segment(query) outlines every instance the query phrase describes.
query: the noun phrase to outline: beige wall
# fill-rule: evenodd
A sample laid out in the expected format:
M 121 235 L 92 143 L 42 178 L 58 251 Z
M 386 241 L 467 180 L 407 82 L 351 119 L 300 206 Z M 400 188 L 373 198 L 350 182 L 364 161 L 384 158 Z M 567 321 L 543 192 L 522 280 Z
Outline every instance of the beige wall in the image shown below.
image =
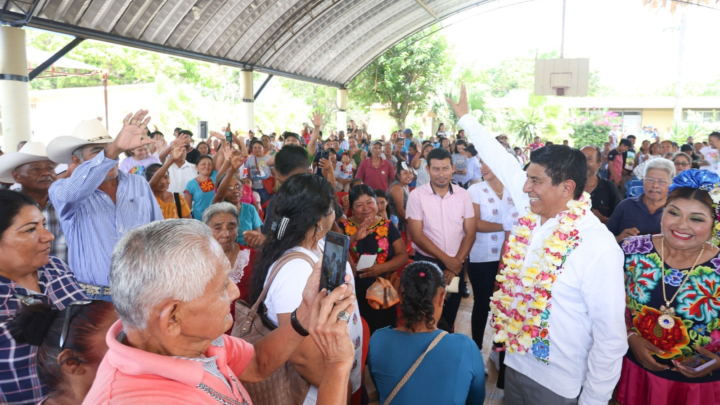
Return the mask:
M 665 132 L 668 127 L 672 127 L 673 121 L 673 109 L 643 109 L 642 112 L 642 126 L 650 126 L 659 128 L 661 132 Z

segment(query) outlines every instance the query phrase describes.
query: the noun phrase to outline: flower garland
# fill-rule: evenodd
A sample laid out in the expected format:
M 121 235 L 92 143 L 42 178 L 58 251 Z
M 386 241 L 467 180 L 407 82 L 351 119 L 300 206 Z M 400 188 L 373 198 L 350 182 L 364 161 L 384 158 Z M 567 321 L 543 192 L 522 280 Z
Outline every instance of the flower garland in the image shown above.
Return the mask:
M 525 266 L 525 260 L 532 232 L 537 225 L 540 216 L 529 210 L 527 215 L 519 219 L 506 245 L 503 257 L 503 269 L 496 279 L 500 284 L 500 289 L 493 294 L 490 306 L 493 314 L 491 325 L 495 330 L 494 342 L 503 343 L 507 352 L 523 354 L 530 351 L 540 360 L 547 363 L 549 355 L 548 323 L 552 285 L 559 274 L 567 257 L 578 245 L 581 240 L 575 224 L 591 210 L 590 194 L 584 192 L 578 200 L 572 200 L 567 203 L 568 210 L 560 213 L 559 222 L 549 237 L 545 239 L 535 261 Z

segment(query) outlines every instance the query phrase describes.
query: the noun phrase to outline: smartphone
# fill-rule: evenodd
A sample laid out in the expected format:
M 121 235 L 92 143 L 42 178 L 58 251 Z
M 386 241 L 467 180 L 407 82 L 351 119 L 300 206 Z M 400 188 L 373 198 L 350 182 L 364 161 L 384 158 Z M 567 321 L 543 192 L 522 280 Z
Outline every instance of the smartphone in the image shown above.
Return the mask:
M 328 293 L 345 283 L 346 266 L 348 258 L 349 244 L 349 237 L 335 232 L 328 232 L 325 237 L 324 254 L 323 252 L 320 282 L 320 290 L 326 288 Z
M 329 160 L 330 158 L 330 150 L 325 150 L 321 152 L 321 159 L 324 159 Z
M 233 142 L 231 128 L 230 123 L 228 123 L 226 129 L 225 138 L 226 136 L 226 140 L 230 145 Z
M 695 355 L 690 357 L 681 362 L 680 364 L 689 369 L 693 371 L 698 372 L 714 364 L 715 364 L 716 360 L 700 354 Z

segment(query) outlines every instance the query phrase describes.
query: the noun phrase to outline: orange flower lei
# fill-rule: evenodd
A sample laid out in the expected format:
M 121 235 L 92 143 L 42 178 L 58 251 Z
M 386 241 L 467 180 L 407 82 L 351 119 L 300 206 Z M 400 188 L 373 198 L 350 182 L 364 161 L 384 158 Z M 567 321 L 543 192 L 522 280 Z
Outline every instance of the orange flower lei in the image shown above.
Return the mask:
M 547 362 L 549 341 L 547 340 L 548 328 L 549 303 L 553 283 L 561 271 L 567 257 L 578 245 L 581 239 L 574 224 L 591 210 L 590 195 L 586 192 L 577 200 L 572 200 L 567 203 L 568 211 L 561 212 L 558 224 L 549 237 L 545 239 L 535 261 L 524 265 L 532 232 L 541 217 L 529 210 L 527 215 L 519 219 L 519 224 L 514 227 L 513 233 L 508 239 L 503 257 L 503 269 L 496 279 L 501 285 L 499 290 L 492 297 L 490 306 L 492 311 L 491 325 L 495 330 L 494 342 L 503 343 L 506 350 L 510 353 L 524 354 L 533 348 L 534 343 L 540 344 L 539 350 L 533 350 L 533 354 L 541 360 Z

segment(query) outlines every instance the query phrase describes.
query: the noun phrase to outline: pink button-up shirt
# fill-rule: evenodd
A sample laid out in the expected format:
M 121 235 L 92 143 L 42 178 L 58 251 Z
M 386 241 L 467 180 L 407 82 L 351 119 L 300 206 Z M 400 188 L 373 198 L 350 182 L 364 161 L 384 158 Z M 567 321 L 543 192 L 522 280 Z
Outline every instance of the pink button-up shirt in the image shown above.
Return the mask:
M 205 389 L 243 402 L 243 398 L 251 405 L 250 397 L 236 376 L 242 374 L 252 359 L 255 347 L 241 339 L 224 335 L 215 340 L 204 354 L 206 359 L 190 359 L 159 355 L 140 350 L 123 344 L 117 338 L 124 328 L 119 320 L 109 330 L 105 340 L 109 349 L 99 367 L 94 383 L 83 403 L 88 405 L 109 404 L 162 404 L 217 403 L 210 394 L 199 387 L 201 383 Z M 206 370 L 203 361 L 212 361 L 213 357 L 218 371 L 227 379 L 227 384 Z
M 457 253 L 465 235 L 464 228 L 464 218 L 474 218 L 474 211 L 470 195 L 466 190 L 456 185 L 450 185 L 450 190 L 442 198 L 433 191 L 430 182 L 415 189 L 410 193 L 406 209 L 406 218 L 423 221 L 423 234 L 429 238 L 432 243 L 449 256 L 454 257 Z M 432 256 L 427 253 L 423 252 L 413 241 L 413 247 L 423 255 Z

